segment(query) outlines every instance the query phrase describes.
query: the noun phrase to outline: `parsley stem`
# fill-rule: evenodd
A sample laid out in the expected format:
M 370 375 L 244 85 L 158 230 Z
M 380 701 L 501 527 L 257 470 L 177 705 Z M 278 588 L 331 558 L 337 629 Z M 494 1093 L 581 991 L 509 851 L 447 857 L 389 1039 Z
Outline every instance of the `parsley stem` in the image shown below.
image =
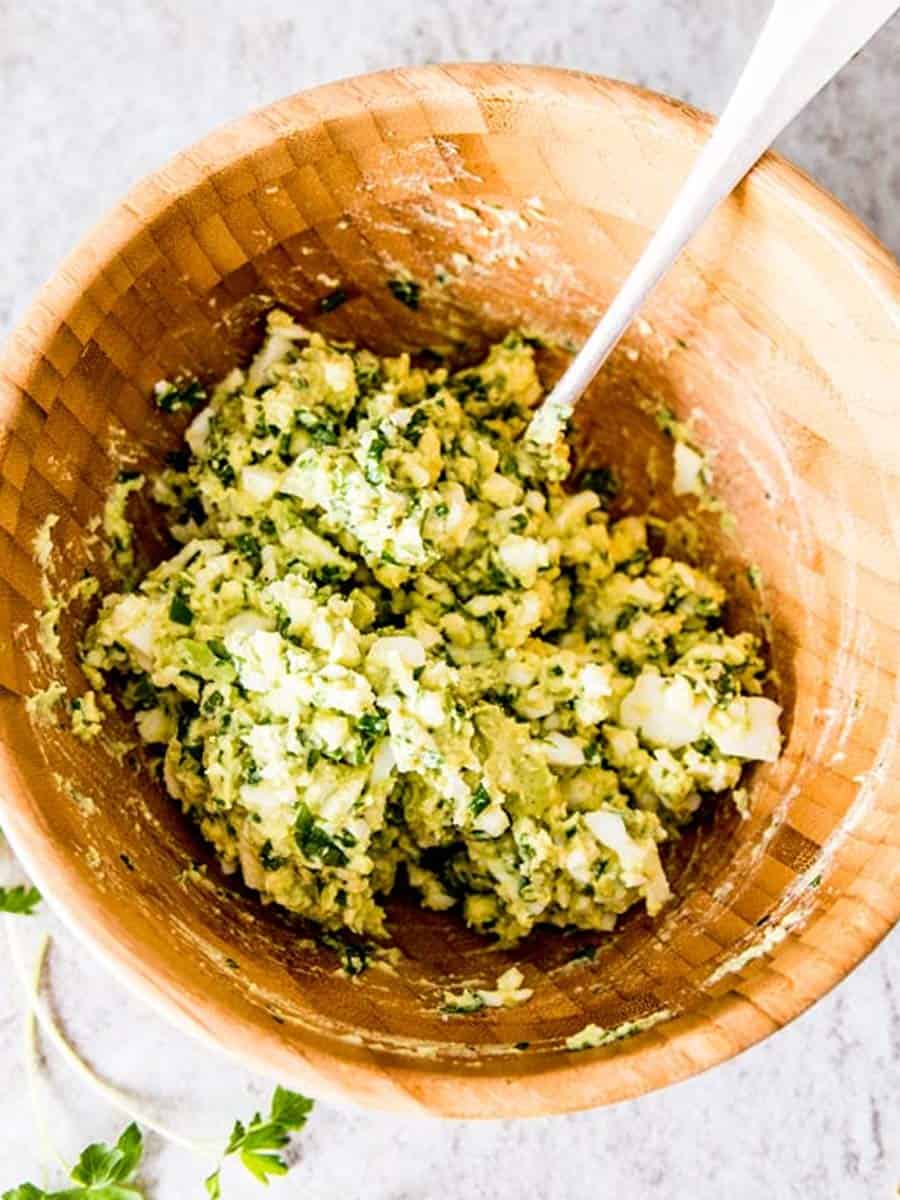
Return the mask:
M 43 977 L 43 968 L 50 939 L 46 935 L 35 964 L 33 985 L 29 984 L 20 932 L 13 917 L 5 916 L 4 921 L 14 968 L 28 1001 L 29 1010 L 42 1032 L 55 1047 L 73 1071 L 91 1088 L 103 1096 L 110 1105 L 168 1142 L 206 1158 L 219 1158 L 222 1146 L 218 1140 L 189 1138 L 167 1127 L 134 1104 L 128 1096 L 96 1075 L 63 1035 L 45 999 L 40 993 Z
M 37 1044 L 37 1027 L 33 1002 L 39 988 L 50 937 L 44 932 L 40 938 L 30 977 L 27 981 L 28 1002 L 23 1027 L 25 1051 L 25 1061 L 30 1103 L 41 1146 L 43 1163 L 53 1158 L 64 1171 L 68 1171 L 68 1165 L 50 1134 L 47 1119 L 47 1112 L 41 1096 Z M 14 918 L 6 916 L 7 930 L 12 928 Z M 46 1177 L 46 1165 L 44 1171 Z

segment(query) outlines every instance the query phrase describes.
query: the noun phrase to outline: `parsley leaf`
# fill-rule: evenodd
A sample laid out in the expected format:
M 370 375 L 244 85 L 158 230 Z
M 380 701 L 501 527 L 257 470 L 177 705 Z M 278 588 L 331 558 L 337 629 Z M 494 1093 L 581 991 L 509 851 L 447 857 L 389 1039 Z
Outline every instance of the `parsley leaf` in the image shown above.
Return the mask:
M 313 1107 L 314 1101 L 300 1094 L 278 1086 L 273 1095 L 270 1107 L 270 1119 L 278 1122 L 293 1132 L 302 1129 Z
M 221 1189 L 220 1180 L 221 1168 L 218 1168 L 204 1180 L 204 1185 L 207 1193 L 211 1200 L 220 1200 L 221 1196 Z
M 262 1183 L 268 1183 L 269 1176 L 285 1175 L 290 1168 L 278 1152 L 288 1143 L 290 1132 L 303 1128 L 314 1102 L 299 1094 L 278 1086 L 272 1098 L 268 1120 L 264 1120 L 257 1112 L 247 1126 L 236 1120 L 225 1155 L 238 1154 L 244 1167 Z M 218 1171 L 206 1181 L 207 1191 L 212 1200 L 218 1200 L 219 1192 Z
M 99 1142 L 87 1146 L 69 1175 L 77 1187 L 49 1193 L 28 1182 L 2 1194 L 2 1200 L 144 1200 L 143 1193 L 134 1183 L 134 1177 L 142 1156 L 143 1146 L 142 1134 L 136 1124 L 132 1123 L 123 1131 L 113 1148 Z
M 41 894 L 37 888 L 19 885 L 11 888 L 0 888 L 0 912 L 9 914 L 22 915 L 33 915 L 35 906 L 41 901 Z
M 133 1121 L 121 1134 L 115 1146 L 111 1149 L 102 1143 L 91 1144 L 83 1152 L 78 1162 L 70 1173 L 73 1180 L 87 1188 L 93 1188 L 98 1185 L 126 1183 L 132 1180 L 142 1155 L 143 1141 L 140 1129 Z M 134 1195 L 138 1194 L 135 1189 L 131 1189 Z

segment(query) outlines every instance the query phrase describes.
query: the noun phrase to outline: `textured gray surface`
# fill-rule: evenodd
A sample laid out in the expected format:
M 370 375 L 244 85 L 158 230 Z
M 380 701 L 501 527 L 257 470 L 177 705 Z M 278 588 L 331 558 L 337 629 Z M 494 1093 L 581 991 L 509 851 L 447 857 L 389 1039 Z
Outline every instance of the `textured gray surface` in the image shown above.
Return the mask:
M 321 6 L 302 0 L 30 0 L 0 0 L 0 203 L 3 271 L 0 275 L 0 336 L 74 241 L 131 183 L 212 126 L 277 96 L 336 77 L 403 63 L 453 59 L 495 59 L 563 64 L 630 79 L 716 110 L 724 99 L 768 6 L 765 0 L 535 0 L 336 0 Z M 301 1145 L 298 1169 L 269 1194 L 375 1200 L 587 1200 L 596 1196 L 749 1200 L 888 1200 L 899 1178 L 900 976 L 896 934 L 839 989 L 786 1031 L 715 1072 L 629 1105 L 574 1117 L 513 1124 L 436 1124 L 319 1109 Z M 66 1028 L 98 1070 L 141 1097 L 184 1133 L 219 1135 L 270 1086 L 179 1037 L 123 994 L 60 932 L 51 973 L 53 994 Z M 897 18 L 789 130 L 779 147 L 855 210 L 895 253 L 900 249 L 900 22 Z M 25 1095 L 20 1036 L 22 998 L 10 974 L 0 969 L 0 1190 L 39 1170 L 40 1150 Z M 70 1076 L 51 1050 L 47 1062 L 53 1136 L 68 1157 L 87 1140 L 111 1134 L 122 1124 L 105 1103 Z M 151 1138 L 148 1196 L 163 1200 L 199 1195 L 206 1164 Z M 260 1194 L 256 1184 L 228 1175 L 226 1195 L 232 1199 Z

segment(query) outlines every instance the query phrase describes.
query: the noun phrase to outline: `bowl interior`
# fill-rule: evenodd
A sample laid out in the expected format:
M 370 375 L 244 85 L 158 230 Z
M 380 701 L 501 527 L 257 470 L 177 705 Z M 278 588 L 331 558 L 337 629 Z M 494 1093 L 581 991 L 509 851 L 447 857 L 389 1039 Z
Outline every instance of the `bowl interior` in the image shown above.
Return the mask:
M 613 295 L 705 133 L 703 119 L 655 96 L 580 76 L 526 69 L 438 68 L 350 82 L 286 101 L 207 141 L 139 188 L 56 277 L 7 351 L 0 612 L 4 818 L 17 849 L 79 927 L 169 1009 L 226 1045 L 317 1089 L 330 1088 L 374 1104 L 480 1114 L 546 1111 L 620 1098 L 690 1072 L 758 1038 L 816 997 L 880 936 L 896 912 L 891 898 L 883 781 L 892 769 L 895 552 L 890 533 L 887 475 L 896 468 L 897 344 L 889 322 L 897 281 L 877 246 L 829 201 L 785 165 L 768 161 L 720 211 L 656 294 L 582 406 L 576 436 L 579 462 L 616 466 L 624 478 L 619 511 L 689 512 L 735 601 L 728 619 L 767 637 L 784 708 L 785 756 L 748 774 L 753 813 L 743 822 L 727 802 L 708 812 L 668 860 L 677 900 L 653 921 L 635 910 L 611 936 L 534 935 L 514 952 L 497 953 L 453 915 L 428 913 L 401 895 L 388 904 L 398 956 L 350 979 L 309 930 L 227 878 L 177 807 L 109 739 L 84 746 L 62 725 L 30 724 L 21 697 L 55 679 L 83 691 L 75 650 L 90 609 L 73 604 L 62 617 L 63 664 L 48 662 L 35 636 L 42 581 L 29 544 L 48 512 L 57 513 L 54 589 L 103 566 L 91 530 L 107 487 L 123 464 L 152 469 L 181 437 L 177 419 L 159 417 L 148 398 L 154 381 L 186 370 L 212 379 L 256 348 L 266 310 L 285 304 L 307 325 L 385 353 L 426 350 L 460 362 L 512 327 L 539 335 L 557 348 L 540 351 L 540 368 L 549 382 Z M 695 426 L 714 458 L 716 490 L 735 522 L 671 497 L 671 446 L 651 415 L 661 403 Z M 515 962 L 535 994 L 524 1006 L 450 1018 L 440 1012 L 443 989 L 493 981 Z M 561 1053 L 566 1038 L 591 1022 L 608 1029 L 664 1010 L 676 1019 L 631 1042 L 584 1056 Z M 387 284 L 400 276 L 422 285 L 416 311 L 396 301 Z M 348 300 L 329 313 L 320 302 L 340 287 Z M 851 918 L 858 937 L 834 942 L 835 932 Z M 751 586 L 749 565 L 761 569 L 762 591 Z

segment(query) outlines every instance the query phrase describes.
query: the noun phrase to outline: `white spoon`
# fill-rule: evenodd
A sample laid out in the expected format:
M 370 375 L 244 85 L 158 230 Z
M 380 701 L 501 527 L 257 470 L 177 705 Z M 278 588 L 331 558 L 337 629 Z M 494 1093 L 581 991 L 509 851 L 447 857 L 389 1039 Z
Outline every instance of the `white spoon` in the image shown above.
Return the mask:
M 776 0 L 735 91 L 666 216 L 595 329 L 532 419 L 528 435 L 539 443 L 552 441 L 646 298 L 714 208 L 734 189 L 783 129 L 900 7 L 898 0 Z

